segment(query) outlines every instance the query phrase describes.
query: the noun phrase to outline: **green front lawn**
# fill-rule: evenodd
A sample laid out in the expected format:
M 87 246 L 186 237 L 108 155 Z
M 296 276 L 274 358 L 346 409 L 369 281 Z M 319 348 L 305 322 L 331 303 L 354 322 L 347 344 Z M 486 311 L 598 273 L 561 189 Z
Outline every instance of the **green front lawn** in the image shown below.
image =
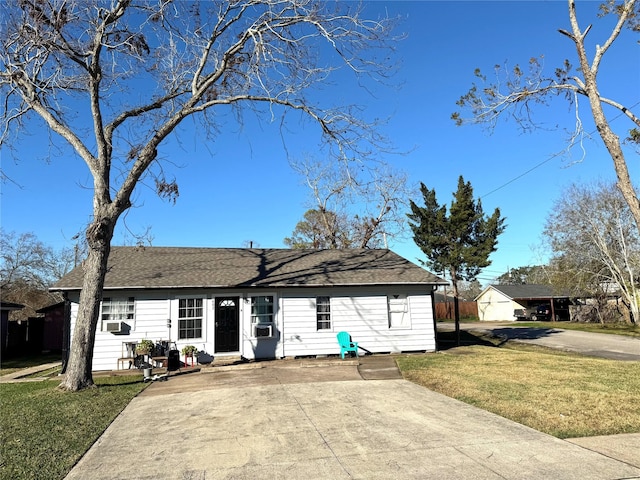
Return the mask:
M 501 347 L 491 346 L 490 340 L 481 339 L 482 345 L 471 345 L 452 349 L 436 354 L 402 356 L 397 359 L 404 378 L 433 390 L 549 434 L 562 438 L 630 433 L 640 433 L 640 409 L 637 404 L 640 390 L 640 362 L 626 362 L 592 358 L 525 345 L 515 344 Z
M 58 390 L 59 380 L 18 383 L 8 383 L 0 385 L 0 403 L 2 410 L 0 417 L 0 429 L 2 437 L 0 444 L 0 478 L 8 480 L 29 479 L 62 479 L 115 418 L 135 396 L 147 386 L 139 376 L 96 378 L 97 388 L 71 393 Z
M 0 365 L 0 375 L 6 375 L 22 369 L 32 367 L 49 363 L 60 362 L 62 358 L 62 354 L 58 352 L 59 353 L 51 353 L 36 355 L 29 355 L 7 359 L 3 359 Z

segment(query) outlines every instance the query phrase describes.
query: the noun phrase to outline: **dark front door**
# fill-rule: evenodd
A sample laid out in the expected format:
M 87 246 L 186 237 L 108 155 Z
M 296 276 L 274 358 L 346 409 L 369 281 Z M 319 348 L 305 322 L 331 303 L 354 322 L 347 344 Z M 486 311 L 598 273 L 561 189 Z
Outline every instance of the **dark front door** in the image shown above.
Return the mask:
M 239 352 L 239 297 L 222 297 L 216 298 L 215 319 L 215 353 L 235 352 Z

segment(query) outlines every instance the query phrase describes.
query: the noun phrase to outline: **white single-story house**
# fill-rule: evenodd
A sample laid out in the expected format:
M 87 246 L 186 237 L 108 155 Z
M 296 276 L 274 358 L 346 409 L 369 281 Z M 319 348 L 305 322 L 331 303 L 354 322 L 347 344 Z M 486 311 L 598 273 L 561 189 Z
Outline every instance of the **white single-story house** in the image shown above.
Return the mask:
M 188 345 L 194 345 L 201 354 L 209 357 L 240 356 L 246 359 L 280 358 L 340 354 L 336 336 L 339 331 L 347 331 L 363 352 L 435 351 L 434 290 L 447 282 L 389 250 L 381 249 L 318 250 L 156 247 L 113 247 L 110 255 L 94 349 L 93 370 L 110 370 L 122 367 L 121 360 L 131 355 L 130 346 L 143 339 L 170 343 L 179 350 Z M 64 292 L 70 303 L 70 328 L 73 336 L 82 279 L 82 267 L 78 267 L 62 278 L 52 289 Z
M 544 285 L 526 284 L 522 285 L 491 285 L 485 288 L 476 298 L 479 321 L 503 321 L 529 318 L 536 306 L 547 304 L 553 306 L 554 318 L 559 315 L 568 314 L 569 298 L 565 295 L 559 295 L 553 291 L 552 286 Z

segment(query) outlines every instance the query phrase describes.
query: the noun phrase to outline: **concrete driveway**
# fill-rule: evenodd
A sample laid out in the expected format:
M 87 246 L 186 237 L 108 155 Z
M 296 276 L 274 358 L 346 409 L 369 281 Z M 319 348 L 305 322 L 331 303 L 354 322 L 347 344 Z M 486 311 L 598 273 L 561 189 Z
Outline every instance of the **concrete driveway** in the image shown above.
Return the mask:
M 572 330 L 563 330 L 560 323 L 557 328 L 539 328 L 521 327 L 516 323 L 510 324 L 486 322 L 460 323 L 461 329 L 488 332 L 498 337 L 525 343 L 530 343 L 556 349 L 574 352 L 597 357 L 628 361 L 640 361 L 640 339 L 621 335 L 584 332 Z M 437 328 L 450 331 L 454 329 L 454 323 L 438 323 Z
M 557 479 L 619 479 L 640 478 L 640 462 L 617 460 L 584 447 L 557 439 L 398 378 L 394 363 L 374 355 L 378 366 L 366 368 L 356 362 L 296 362 L 281 361 L 253 364 L 253 368 L 235 367 L 172 377 L 166 382 L 156 382 L 131 402 L 69 474 L 66 479 L 168 479 L 191 480 L 220 479 Z M 373 378 L 378 370 L 386 380 L 362 380 L 364 370 Z M 631 438 L 631 447 L 638 446 L 640 437 Z

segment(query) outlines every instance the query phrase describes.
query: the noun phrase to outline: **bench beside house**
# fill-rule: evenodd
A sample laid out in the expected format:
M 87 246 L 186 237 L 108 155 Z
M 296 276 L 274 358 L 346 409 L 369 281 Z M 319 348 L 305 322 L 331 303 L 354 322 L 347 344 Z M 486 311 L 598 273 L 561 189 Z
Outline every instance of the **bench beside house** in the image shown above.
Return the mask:
M 206 357 L 240 356 L 246 359 L 257 359 L 330 355 L 339 355 L 336 332 L 348 331 L 364 350 L 372 353 L 435 350 L 433 291 L 447 282 L 387 249 L 314 250 L 154 247 L 113 247 L 110 255 L 96 337 L 93 362 L 93 370 L 110 370 L 118 368 L 118 359 L 127 358 L 126 344 L 144 339 L 175 343 L 178 349 L 193 344 Z M 73 336 L 83 270 L 77 267 L 52 288 L 66 293 L 71 302 L 70 323 Z

